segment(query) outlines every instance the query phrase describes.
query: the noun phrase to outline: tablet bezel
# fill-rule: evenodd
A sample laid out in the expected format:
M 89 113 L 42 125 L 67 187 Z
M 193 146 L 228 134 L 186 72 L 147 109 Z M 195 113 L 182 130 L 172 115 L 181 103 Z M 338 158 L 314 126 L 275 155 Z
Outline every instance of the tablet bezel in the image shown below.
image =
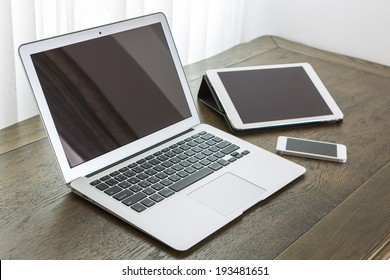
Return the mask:
M 341 121 L 344 117 L 342 112 L 314 70 L 309 63 L 293 63 L 291 64 L 279 64 L 259 66 L 240 67 L 216 69 L 211 69 L 206 71 L 206 74 L 215 92 L 225 111 L 228 120 L 233 129 L 238 131 L 243 130 L 247 130 L 267 128 L 282 126 L 305 124 L 320 122 L 334 122 Z M 316 88 L 318 92 L 333 114 L 328 115 L 314 116 L 301 118 L 283 119 L 279 120 L 250 123 L 244 123 L 241 118 L 237 110 L 219 76 L 218 73 L 223 72 L 232 72 L 267 69 L 287 68 L 291 68 L 294 67 L 302 67 Z

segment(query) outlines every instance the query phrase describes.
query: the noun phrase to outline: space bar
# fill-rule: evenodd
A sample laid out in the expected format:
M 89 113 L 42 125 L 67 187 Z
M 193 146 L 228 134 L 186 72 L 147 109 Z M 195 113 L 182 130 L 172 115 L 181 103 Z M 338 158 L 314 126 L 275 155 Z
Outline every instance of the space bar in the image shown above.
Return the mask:
M 207 167 L 204 168 L 188 176 L 176 183 L 170 186 L 171 189 L 177 192 L 180 191 L 185 188 L 197 181 L 213 173 L 213 170 Z

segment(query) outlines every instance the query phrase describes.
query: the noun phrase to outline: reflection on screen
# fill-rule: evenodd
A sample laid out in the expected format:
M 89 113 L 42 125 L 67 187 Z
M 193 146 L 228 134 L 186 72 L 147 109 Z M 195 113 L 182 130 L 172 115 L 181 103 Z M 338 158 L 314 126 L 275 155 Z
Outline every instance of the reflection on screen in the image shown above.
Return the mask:
M 35 68 L 62 144 L 69 163 L 72 167 L 120 147 L 189 117 L 190 112 L 160 23 L 139 28 L 39 53 L 32 55 L 32 60 Z
M 288 68 L 266 69 L 251 70 L 231 72 L 220 72 L 218 74 L 232 101 L 241 119 L 244 124 L 271 121 L 329 115 L 333 114 L 308 76 L 302 67 L 290 67 Z
M 311 141 L 299 140 L 288 138 L 287 142 L 286 149 L 296 151 L 307 153 L 318 154 L 328 156 L 336 157 L 337 155 L 337 146 L 336 144 L 324 143 L 313 142 Z

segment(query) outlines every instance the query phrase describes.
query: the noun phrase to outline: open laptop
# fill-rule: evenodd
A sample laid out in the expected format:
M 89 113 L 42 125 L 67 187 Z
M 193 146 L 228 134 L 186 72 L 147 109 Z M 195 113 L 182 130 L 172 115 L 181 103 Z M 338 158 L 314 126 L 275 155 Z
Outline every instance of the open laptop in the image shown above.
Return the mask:
M 76 193 L 164 243 L 178 250 L 186 250 L 239 216 L 247 209 L 274 193 L 304 173 L 305 169 L 300 166 L 208 125 L 201 124 L 165 16 L 160 13 L 21 45 L 19 52 L 39 108 L 41 116 L 66 184 Z

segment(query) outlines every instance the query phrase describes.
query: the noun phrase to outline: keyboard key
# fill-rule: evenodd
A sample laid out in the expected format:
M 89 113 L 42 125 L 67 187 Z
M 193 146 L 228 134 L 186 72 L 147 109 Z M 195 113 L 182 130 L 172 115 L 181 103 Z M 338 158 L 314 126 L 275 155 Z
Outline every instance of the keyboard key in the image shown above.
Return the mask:
M 198 146 L 200 148 L 204 150 L 209 148 L 209 145 L 205 143 L 202 143 L 202 144 Z
M 123 200 L 124 199 L 133 194 L 134 193 L 129 190 L 124 190 L 114 195 L 113 197 L 119 201 Z
M 198 138 L 194 140 L 194 142 L 200 144 L 204 142 L 205 142 L 205 140 L 201 138 Z
M 130 169 L 128 167 L 124 167 L 118 170 L 121 172 L 122 172 L 122 173 L 127 171 L 128 170 Z
M 221 159 L 217 161 L 218 163 L 224 166 L 228 165 L 229 163 L 230 162 L 224 159 Z
M 150 195 L 156 192 L 157 191 L 152 188 L 148 188 L 142 191 L 144 192 L 144 193 L 148 195 Z
M 147 181 L 143 181 L 139 183 L 139 186 L 143 187 L 141 188 L 146 188 L 152 185 L 151 184 L 151 183 Z
M 157 159 L 153 159 L 149 161 L 150 163 L 151 164 L 155 166 L 155 165 L 159 165 L 161 162 L 161 161 Z
M 100 179 L 100 180 L 105 181 L 111 178 L 109 175 L 107 175 L 101 178 Z
M 182 165 L 176 164 L 178 165 L 175 165 L 171 168 L 174 169 L 175 171 L 179 171 L 183 169 L 184 167 Z
M 128 182 L 130 182 L 132 184 L 136 184 L 140 182 L 140 179 L 136 178 L 137 177 L 133 177 L 129 179 L 128 178 Z
M 115 185 L 119 182 L 115 180 L 111 178 L 111 179 L 105 181 L 105 183 L 111 186 Z
M 165 186 L 168 186 L 172 184 L 173 182 L 172 181 L 168 179 L 165 179 L 160 182 L 160 183 Z
M 204 154 L 200 153 L 200 154 L 195 155 L 195 159 L 196 158 L 200 160 L 205 158 L 206 156 Z
M 168 175 L 166 173 L 162 172 L 155 175 L 155 176 L 160 179 L 164 179 L 168 177 Z
M 199 153 L 203 150 L 202 149 L 198 147 L 194 147 L 193 149 L 192 147 L 192 151 L 194 151 L 195 153 Z
M 131 185 L 132 184 L 126 181 L 125 181 L 123 182 L 122 182 L 118 184 L 120 187 L 126 189 L 124 188 L 129 188 Z
M 173 175 L 169 177 L 169 181 L 170 180 L 174 182 L 176 182 L 180 180 L 181 178 L 181 177 L 177 175 Z
M 158 172 L 160 172 L 164 170 L 166 168 L 164 166 L 160 165 L 156 166 L 153 168 L 153 169 L 157 171 Z
M 146 174 L 150 176 L 152 176 L 158 173 L 157 172 L 157 171 L 153 169 L 148 169 L 150 170 L 145 171 Z
M 158 178 L 153 176 L 153 177 L 148 178 L 147 181 L 153 184 L 158 182 L 160 180 Z
M 179 160 L 184 160 L 188 158 L 189 156 L 183 153 L 177 156 L 177 158 L 181 159 Z
M 90 185 L 95 186 L 99 184 L 100 183 L 102 182 L 100 180 L 96 180 L 92 182 L 91 181 Z
M 122 173 L 128 177 L 132 177 L 136 175 L 137 174 L 133 171 L 129 170 Z
M 149 176 L 148 175 L 144 173 L 141 173 L 137 175 L 136 178 L 141 179 L 139 180 L 144 180 L 148 178 Z
M 178 148 L 173 149 L 173 152 L 177 153 L 175 154 L 180 154 L 184 152 L 185 151 L 180 148 L 180 147 L 176 147 Z
M 151 199 L 147 198 L 143 200 L 142 199 L 141 204 L 147 207 L 151 207 L 151 206 L 155 205 L 155 201 L 154 203 Z
M 119 182 L 121 182 L 127 179 L 128 177 L 121 174 L 117 176 L 115 178 L 113 178 Z
M 231 157 L 233 158 L 229 158 L 228 161 L 231 163 L 237 160 L 235 157 Z
M 220 151 L 225 154 L 226 154 L 226 155 L 231 153 L 237 150 L 238 148 L 239 150 L 239 146 L 233 144 L 227 147 Z
M 220 169 L 224 166 L 216 162 L 212 163 L 211 165 L 207 166 L 215 171 L 219 170 Z
M 213 155 L 218 158 L 222 158 L 226 155 L 220 152 L 217 152 Z
M 159 183 L 155 183 L 157 184 L 152 185 L 152 188 L 158 191 L 164 188 L 165 187 L 161 184 Z
M 204 166 L 203 165 L 199 163 L 196 163 L 192 165 L 193 168 L 198 169 L 198 170 L 203 168 Z
M 190 148 L 191 150 L 191 147 L 187 145 L 183 145 L 182 147 L 181 145 L 181 149 L 183 149 L 185 151 L 189 150 Z
M 181 162 L 180 161 L 180 165 L 184 167 L 187 167 L 191 165 L 191 163 L 185 160 Z
M 158 193 L 161 195 L 166 198 L 174 194 L 175 192 L 172 190 L 168 188 L 166 188 L 162 190 Z
M 166 161 L 161 164 L 161 165 L 165 167 L 166 168 L 168 168 L 172 166 L 174 164 L 169 161 Z
M 141 167 L 145 169 L 146 170 L 154 166 L 149 162 L 145 162 L 147 163 L 141 164 Z
M 183 170 L 179 172 L 178 171 L 177 175 L 183 178 L 189 175 L 186 171 Z
M 186 156 L 191 156 L 195 155 L 195 152 L 191 150 L 187 150 L 184 154 L 188 155 Z
M 141 204 L 137 203 L 132 206 L 131 207 L 131 208 L 139 213 L 147 209 L 146 207 Z
M 166 155 L 166 156 L 170 158 L 177 156 L 176 155 L 174 152 L 170 151 L 164 154 Z
M 203 159 L 203 160 L 198 163 L 200 163 L 205 166 L 209 165 L 209 164 L 212 162 L 206 159 Z
M 136 167 L 131 170 L 137 173 L 141 173 L 145 170 L 141 167 L 139 166 Z
M 109 174 L 111 177 L 114 177 L 120 174 L 118 171 L 116 171 Z
M 248 150 L 245 150 L 241 153 L 244 155 L 246 155 L 250 153 Z
M 107 194 L 111 196 L 121 191 L 123 191 L 121 190 L 123 189 L 118 186 L 114 186 L 104 191 Z
M 221 149 L 222 149 L 230 145 L 231 145 L 231 143 L 227 141 L 223 141 L 216 145 L 216 147 L 217 147 Z
M 201 138 L 205 140 L 210 140 L 208 139 L 214 138 L 214 135 L 210 133 L 207 133 L 201 136 Z
M 164 173 L 168 174 L 166 175 L 171 175 L 175 173 L 175 170 L 174 170 L 170 168 L 165 170 L 164 169 Z
M 103 183 L 96 185 L 96 188 L 102 191 L 109 188 L 109 185 L 105 184 L 106 183 Z
M 171 186 L 169 187 L 173 190 L 177 192 L 200 180 L 201 179 L 213 173 L 213 170 L 209 168 L 206 167 L 184 178 Z
M 171 158 L 169 161 L 174 164 L 176 164 L 180 162 L 181 160 L 177 157 L 173 157 L 175 158 Z
M 199 161 L 197 158 L 193 157 L 192 157 L 188 159 L 188 162 L 193 163 L 195 163 Z
M 128 206 L 129 206 L 147 197 L 144 193 L 140 192 L 135 194 L 134 194 L 122 201 L 122 203 Z
M 149 197 L 156 202 L 159 202 L 163 200 L 164 199 L 161 195 L 157 194 L 154 194 Z
M 190 166 L 184 169 L 187 173 L 191 173 L 190 174 L 195 172 L 196 170 L 196 169 Z
M 129 189 L 134 192 L 138 192 L 142 190 L 143 188 L 141 186 L 137 185 L 134 185 L 129 188 Z
M 157 159 L 163 162 L 164 161 L 168 160 L 170 158 L 164 155 L 161 155 L 157 157 Z
M 218 158 L 212 155 L 208 157 L 207 156 L 207 160 L 211 161 L 212 162 L 216 161 Z
M 208 149 L 214 153 L 218 152 L 218 151 L 221 149 L 216 146 L 213 146 Z

